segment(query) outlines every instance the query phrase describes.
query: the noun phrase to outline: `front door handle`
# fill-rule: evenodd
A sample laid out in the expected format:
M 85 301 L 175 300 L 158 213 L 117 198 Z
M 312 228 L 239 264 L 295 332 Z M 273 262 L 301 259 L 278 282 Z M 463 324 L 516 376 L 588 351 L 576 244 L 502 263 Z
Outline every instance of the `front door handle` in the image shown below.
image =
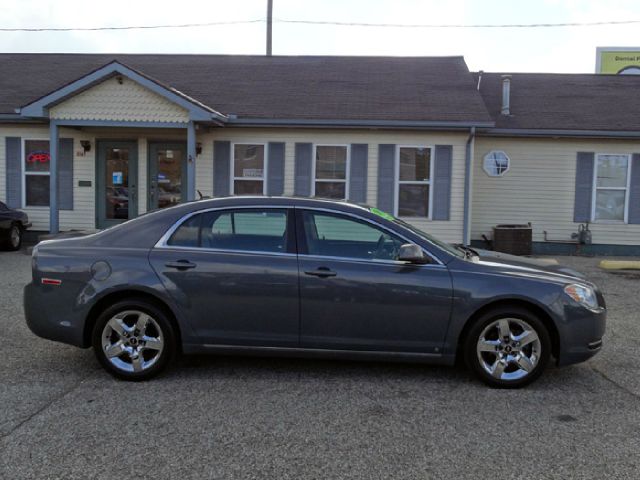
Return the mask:
M 329 268 L 325 267 L 319 267 L 318 269 L 310 271 L 303 272 L 307 275 L 316 276 L 321 278 L 332 277 L 336 276 L 338 274 L 335 272 L 330 270 Z
M 196 267 L 196 264 L 188 261 L 189 260 L 179 260 L 177 261 L 172 262 L 168 262 L 164 265 L 169 268 L 174 268 L 178 270 L 185 270 L 192 269 Z

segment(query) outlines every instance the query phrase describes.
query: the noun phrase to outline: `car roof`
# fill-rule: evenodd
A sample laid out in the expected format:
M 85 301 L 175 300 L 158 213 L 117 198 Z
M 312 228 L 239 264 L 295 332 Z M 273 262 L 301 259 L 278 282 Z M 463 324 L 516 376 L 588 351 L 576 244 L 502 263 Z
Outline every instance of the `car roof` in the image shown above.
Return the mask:
M 230 196 L 228 197 L 220 197 L 212 199 L 204 199 L 193 202 L 190 205 L 194 206 L 193 210 L 197 210 L 205 208 L 214 208 L 224 206 L 268 205 L 279 206 L 293 206 L 321 208 L 329 208 L 343 210 L 352 210 L 361 213 L 369 211 L 369 206 L 353 202 L 327 199 L 293 196 Z
M 324 208 L 373 218 L 368 207 L 348 202 L 323 199 L 289 196 L 230 196 L 210 199 L 204 199 L 185 203 L 165 209 L 152 211 L 126 222 L 106 230 L 85 241 L 94 245 L 113 246 L 120 246 L 125 247 L 134 245 L 141 248 L 152 247 L 163 234 L 174 224 L 186 215 L 203 210 L 219 208 L 247 207 L 256 206 Z

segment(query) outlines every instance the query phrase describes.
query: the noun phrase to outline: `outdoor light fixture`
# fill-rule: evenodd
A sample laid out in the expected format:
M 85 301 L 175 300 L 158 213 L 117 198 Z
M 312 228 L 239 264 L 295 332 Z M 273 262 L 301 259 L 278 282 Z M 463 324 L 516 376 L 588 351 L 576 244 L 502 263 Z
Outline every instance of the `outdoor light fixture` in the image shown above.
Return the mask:
M 91 149 L 91 142 L 88 140 L 81 140 L 80 143 L 85 153 L 90 151 Z
M 202 143 L 198 142 L 196 144 L 196 155 L 200 155 L 202 152 Z

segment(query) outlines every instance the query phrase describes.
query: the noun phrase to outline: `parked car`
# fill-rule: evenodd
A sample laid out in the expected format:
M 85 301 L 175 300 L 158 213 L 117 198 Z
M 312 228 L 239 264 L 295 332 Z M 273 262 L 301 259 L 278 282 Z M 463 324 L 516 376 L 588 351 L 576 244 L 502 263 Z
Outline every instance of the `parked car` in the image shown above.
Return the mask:
M 42 337 L 82 347 L 93 347 L 100 363 L 113 375 L 128 380 L 145 380 L 164 370 L 177 352 L 305 356 L 356 359 L 381 359 L 451 364 L 461 357 L 480 379 L 495 387 L 521 387 L 537 378 L 552 358 L 561 366 L 587 360 L 602 348 L 606 312 L 604 299 L 597 286 L 569 268 L 539 266 L 533 261 L 453 246 L 377 209 L 337 202 L 296 198 L 234 197 L 193 202 L 157 211 L 90 236 L 42 242 L 33 249 L 33 280 L 24 289 L 26 321 L 33 332 Z
M 17 250 L 21 248 L 24 231 L 31 226 L 27 214 L 21 211 L 12 209 L 2 202 L 0 202 L 0 245 L 11 250 Z

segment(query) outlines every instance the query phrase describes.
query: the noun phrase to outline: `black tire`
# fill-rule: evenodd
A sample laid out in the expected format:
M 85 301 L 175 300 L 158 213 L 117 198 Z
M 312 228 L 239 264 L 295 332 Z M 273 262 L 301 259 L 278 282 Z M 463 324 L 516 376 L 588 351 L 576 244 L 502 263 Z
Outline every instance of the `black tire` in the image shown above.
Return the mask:
M 551 354 L 551 339 L 548 331 L 543 322 L 534 314 L 526 309 L 517 307 L 501 307 L 487 312 L 475 321 L 466 336 L 463 346 L 464 359 L 467 366 L 481 381 L 494 388 L 521 388 L 536 380 L 544 371 L 549 362 Z M 497 378 L 488 372 L 483 365 L 480 357 L 487 359 L 493 358 L 490 352 L 479 354 L 477 348 L 480 337 L 487 327 L 500 319 L 513 319 L 517 321 L 510 323 L 518 328 L 518 320 L 525 322 L 536 332 L 539 342 L 536 346 L 538 360 L 534 367 L 521 378 L 506 379 Z M 519 368 L 512 362 L 508 368 L 513 369 Z M 521 372 L 514 375 L 524 374 Z M 529 348 L 534 348 L 532 344 Z M 496 353 L 494 358 L 498 358 Z M 505 372 L 509 373 L 507 368 Z
M 163 310 L 153 303 L 145 299 L 137 298 L 132 298 L 119 301 L 105 309 L 98 317 L 92 332 L 92 344 L 96 357 L 105 370 L 117 378 L 130 381 L 143 381 L 153 378 L 165 370 L 175 357 L 177 349 L 176 342 L 177 337 L 173 327 L 166 314 Z M 151 328 L 154 332 L 158 331 L 158 337 L 162 338 L 162 349 L 153 364 L 141 371 L 128 371 L 117 367 L 107 356 L 103 348 L 103 334 L 108 322 L 115 316 L 127 311 L 135 311 L 144 313 L 156 322 Z M 126 363 L 127 359 L 131 360 L 127 352 L 118 358 L 124 359 L 121 363 Z M 131 322 L 126 316 L 125 320 Z
M 22 245 L 23 235 L 23 230 L 20 225 L 16 224 L 12 224 L 7 234 L 5 242 L 6 248 L 11 251 L 16 251 L 20 249 Z M 14 240 L 17 236 L 17 242 Z

